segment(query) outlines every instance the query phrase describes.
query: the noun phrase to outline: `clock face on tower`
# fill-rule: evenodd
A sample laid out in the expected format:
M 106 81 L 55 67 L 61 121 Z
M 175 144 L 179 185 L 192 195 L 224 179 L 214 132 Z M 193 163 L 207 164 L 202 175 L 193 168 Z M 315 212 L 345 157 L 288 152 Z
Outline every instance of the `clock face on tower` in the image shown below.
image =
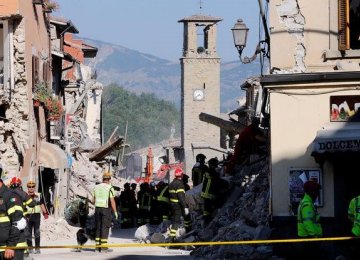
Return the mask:
M 204 95 L 204 90 L 200 89 L 195 89 L 193 92 L 193 97 L 194 101 L 200 101 L 204 100 L 205 96 Z

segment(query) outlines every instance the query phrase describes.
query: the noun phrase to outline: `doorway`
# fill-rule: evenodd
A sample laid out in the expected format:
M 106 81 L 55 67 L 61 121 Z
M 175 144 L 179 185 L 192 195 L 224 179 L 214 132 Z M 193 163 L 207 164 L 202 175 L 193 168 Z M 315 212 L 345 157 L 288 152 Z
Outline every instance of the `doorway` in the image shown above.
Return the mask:
M 351 229 L 352 225 L 348 218 L 348 207 L 351 200 L 353 197 L 360 195 L 360 168 L 359 170 L 360 152 L 347 152 L 345 153 L 339 153 L 335 155 L 332 159 L 334 167 L 334 190 L 335 224 L 334 230 L 336 234 L 334 235 L 346 236 L 351 234 Z

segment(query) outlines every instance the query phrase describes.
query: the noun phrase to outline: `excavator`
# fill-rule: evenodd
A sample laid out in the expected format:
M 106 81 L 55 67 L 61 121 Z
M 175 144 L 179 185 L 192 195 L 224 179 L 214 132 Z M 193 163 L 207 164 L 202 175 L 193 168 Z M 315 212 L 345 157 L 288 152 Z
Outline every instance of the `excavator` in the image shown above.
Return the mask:
M 184 165 L 181 161 L 181 163 L 166 164 L 162 164 L 156 172 L 155 174 L 154 169 L 153 158 L 154 158 L 151 146 L 148 150 L 146 165 L 144 169 L 145 170 L 145 174 L 144 178 L 143 176 L 136 178 L 136 182 L 139 183 L 145 182 L 149 183 L 153 181 L 159 181 L 163 180 L 168 179 L 168 183 L 170 180 L 170 174 L 169 174 L 171 170 L 176 170 L 174 169 L 179 168 L 183 169 Z

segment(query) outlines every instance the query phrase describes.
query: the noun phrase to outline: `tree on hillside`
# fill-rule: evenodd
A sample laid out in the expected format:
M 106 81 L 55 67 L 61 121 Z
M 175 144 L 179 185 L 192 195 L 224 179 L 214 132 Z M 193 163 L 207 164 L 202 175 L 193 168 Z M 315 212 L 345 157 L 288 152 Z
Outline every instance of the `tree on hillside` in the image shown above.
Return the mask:
M 126 90 L 122 87 L 115 84 L 112 84 L 104 88 L 103 98 L 102 102 L 103 114 L 104 138 L 107 140 L 116 126 L 119 126 L 118 133 L 125 136 L 125 130 L 126 122 L 128 121 L 127 143 L 131 144 L 131 149 L 134 150 L 148 146 L 148 145 L 157 143 L 170 138 L 172 125 L 176 130 L 174 137 L 178 137 L 180 132 L 180 112 L 172 103 L 158 98 L 153 94 L 148 94 L 144 93 L 137 95 Z

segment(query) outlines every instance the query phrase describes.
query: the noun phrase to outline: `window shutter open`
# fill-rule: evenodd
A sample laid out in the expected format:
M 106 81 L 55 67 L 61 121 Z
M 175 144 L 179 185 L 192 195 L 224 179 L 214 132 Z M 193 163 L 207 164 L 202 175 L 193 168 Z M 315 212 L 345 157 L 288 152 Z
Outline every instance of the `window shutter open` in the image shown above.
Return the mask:
M 338 0 L 338 30 L 339 38 L 338 36 L 339 46 L 339 50 L 343 51 L 346 50 L 350 49 L 350 44 L 349 15 L 349 0 Z

